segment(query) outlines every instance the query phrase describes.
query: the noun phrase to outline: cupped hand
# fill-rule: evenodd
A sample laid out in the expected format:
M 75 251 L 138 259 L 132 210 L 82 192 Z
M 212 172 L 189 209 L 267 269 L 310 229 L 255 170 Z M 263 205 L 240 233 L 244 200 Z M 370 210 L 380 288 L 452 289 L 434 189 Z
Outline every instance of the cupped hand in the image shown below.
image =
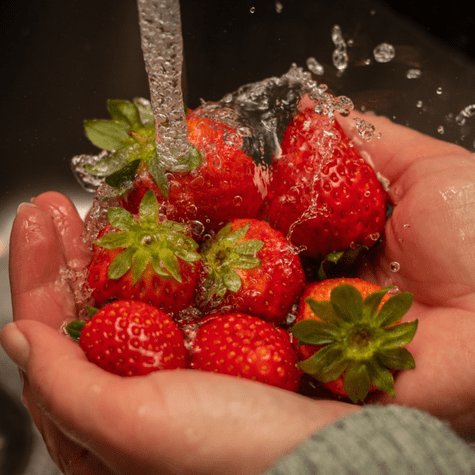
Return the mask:
M 14 323 L 4 326 L 1 335 L 2 345 L 20 368 L 24 384 L 23 399 L 43 437 L 53 459 L 64 473 L 77 475 L 132 474 L 243 474 L 260 473 L 272 465 L 276 460 L 317 429 L 331 423 L 337 418 L 359 409 L 348 404 L 332 401 L 317 403 L 309 398 L 262 384 L 236 378 L 189 370 L 161 371 L 143 377 L 123 378 L 106 372 L 88 361 L 79 346 L 59 331 L 65 320 L 71 320 L 75 316 L 74 285 L 70 270 L 82 270 L 90 256 L 81 239 L 83 224 L 74 207 L 66 197 L 56 193 L 47 193 L 20 207 L 12 230 L 10 267 Z
M 24 399 L 55 461 L 66 474 L 220 473 L 260 473 L 311 433 L 358 408 L 342 402 L 313 400 L 261 384 L 235 378 L 186 370 L 153 373 L 141 378 L 121 378 L 105 372 L 88 362 L 79 347 L 58 331 L 64 321 L 74 317 L 74 283 L 67 278 L 67 269 L 79 270 L 87 263 L 89 255 L 80 238 L 83 224 L 71 203 L 62 195 L 47 192 L 20 208 L 12 230 L 11 251 L 11 282 L 15 324 L 6 325 L 1 334 L 2 344 L 19 366 L 24 380 Z M 396 399 L 379 395 L 373 402 L 403 404 L 425 410 L 447 421 L 465 438 L 475 438 L 475 351 L 472 346 L 475 335 L 475 276 L 472 272 L 475 258 L 475 164 L 469 152 L 457 146 L 436 140 L 377 117 L 364 117 L 375 125 L 382 138 L 367 143 L 358 139 L 351 117 L 342 123 L 378 172 L 390 181 L 390 198 L 395 208 L 387 224 L 383 244 L 361 270 L 361 277 L 414 293 L 415 300 L 406 320 L 419 319 L 419 328 L 409 348 L 416 359 L 416 369 L 399 373 L 396 378 Z M 399 271 L 394 273 L 392 263 L 398 263 Z
M 380 394 L 374 401 L 382 403 L 397 403 L 419 408 L 448 421 L 464 438 L 475 440 L 475 199 L 475 155 L 458 146 L 434 139 L 407 128 L 393 124 L 386 118 L 355 114 L 376 126 L 376 136 L 368 143 L 356 133 L 354 116 L 344 121 L 343 125 L 363 154 L 372 161 L 376 170 L 389 181 L 389 198 L 394 208 L 385 228 L 383 244 L 361 270 L 360 276 L 384 286 L 394 285 L 402 291 L 412 292 L 416 298 L 405 320 L 420 320 L 414 341 L 408 347 L 416 361 L 416 369 L 399 373 L 395 383 L 396 399 Z

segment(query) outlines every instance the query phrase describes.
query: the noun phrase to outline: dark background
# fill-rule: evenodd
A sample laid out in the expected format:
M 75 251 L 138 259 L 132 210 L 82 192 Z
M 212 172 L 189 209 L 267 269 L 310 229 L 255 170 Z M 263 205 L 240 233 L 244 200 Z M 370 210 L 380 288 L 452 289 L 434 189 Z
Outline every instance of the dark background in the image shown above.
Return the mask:
M 472 68 L 475 56 L 475 24 L 473 7 L 452 2 L 433 1 L 429 4 L 417 2 L 282 0 L 283 10 L 277 14 L 274 0 L 209 1 L 183 0 L 181 4 L 186 64 L 186 102 L 191 107 L 197 107 L 200 98 L 217 100 L 240 85 L 286 72 L 293 61 L 304 68 L 307 57 L 313 56 L 326 65 L 326 74 L 321 80 L 328 83 L 336 93 L 347 95 L 361 104 L 392 116 L 395 120 L 434 134 L 440 122 L 475 100 L 475 75 Z M 148 97 L 148 85 L 142 58 L 135 1 L 60 0 L 18 0 L 1 2 L 0 11 L 0 77 L 2 87 L 0 203 L 29 199 L 32 194 L 52 188 L 67 192 L 80 190 L 69 168 L 69 160 L 74 154 L 95 152 L 82 133 L 82 121 L 87 118 L 107 118 L 105 102 L 108 98 Z M 355 45 L 349 51 L 352 64 L 341 78 L 331 66 L 331 26 L 340 24 L 346 39 L 355 38 Z M 374 64 L 362 68 L 361 61 L 370 55 L 372 48 L 382 40 L 397 45 L 397 59 L 388 65 Z M 458 129 L 450 136 L 450 123 L 446 123 L 447 134 L 439 138 L 459 142 L 467 148 L 473 147 L 473 138 L 467 139 Z M 402 77 L 411 66 L 421 67 L 426 76 L 425 80 L 409 82 Z M 426 106 L 425 115 L 413 105 L 409 112 L 402 109 L 402 104 L 422 98 Z M 437 98 L 434 92 L 438 84 L 445 87 L 445 96 Z

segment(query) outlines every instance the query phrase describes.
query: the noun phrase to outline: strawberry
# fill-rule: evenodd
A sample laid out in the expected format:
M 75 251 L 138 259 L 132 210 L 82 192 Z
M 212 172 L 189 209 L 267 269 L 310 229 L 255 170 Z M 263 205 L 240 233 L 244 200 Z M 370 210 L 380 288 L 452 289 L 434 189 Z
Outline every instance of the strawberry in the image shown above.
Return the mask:
M 230 375 L 253 380 L 292 391 L 297 391 L 301 374 L 296 366 L 298 359 L 294 348 L 286 331 L 278 329 L 271 324 L 256 317 L 238 313 L 231 313 L 225 315 L 208 317 L 202 325 L 198 327 L 196 334 L 192 341 L 190 367 L 194 369 Z
M 201 267 L 201 257 L 196 251 L 198 244 L 190 237 L 190 233 L 185 225 L 168 220 L 159 214 L 159 205 L 154 195 L 150 190 L 143 198 L 138 215 L 133 215 L 124 209 L 119 207 L 108 209 L 108 223 L 99 235 L 99 239 L 94 243 L 92 260 L 88 267 L 87 282 L 92 291 L 92 297 L 96 306 L 100 306 L 114 298 L 139 300 L 147 302 L 168 313 L 174 313 L 190 306 L 194 300 Z
M 205 313 L 216 312 L 240 312 L 256 316 L 276 324 L 283 323 L 293 306 L 297 302 L 305 286 L 305 277 L 300 259 L 281 232 L 275 230 L 266 222 L 253 219 L 237 219 L 232 221 L 219 231 L 212 243 L 202 250 L 203 265 L 197 299 L 199 308 Z
M 395 397 L 393 373 L 397 370 L 410 369 L 416 367 L 412 355 L 404 348 L 413 338 L 417 328 L 417 321 L 401 323 L 401 319 L 411 306 L 413 298 L 412 294 L 405 292 L 391 296 L 387 295 L 388 289 L 354 278 L 337 278 L 309 284 L 302 297 L 295 325 L 290 329 L 298 342 L 299 368 L 321 382 L 334 393 L 349 397 L 354 402 L 363 401 L 370 391 L 379 390 L 386 392 Z
M 275 159 L 272 168 L 272 176 L 262 213 L 273 227 L 283 232 L 297 248 L 303 249 L 302 255 L 320 259 L 333 252 L 341 251 L 357 245 L 371 247 L 382 233 L 385 223 L 387 195 L 371 166 L 363 159 L 357 149 L 352 145 L 337 121 L 315 112 L 313 102 L 302 100 L 299 113 L 285 131 L 281 147 L 281 156 Z
M 132 376 L 145 375 L 153 371 L 185 368 L 187 364 L 187 351 L 185 347 L 183 335 L 171 317 L 154 307 L 146 303 L 132 300 L 120 300 L 108 304 L 103 307 L 90 319 L 86 322 L 75 321 L 67 327 L 71 335 L 79 339 L 79 344 L 89 360 L 105 370 L 121 376 Z
M 212 114 L 199 108 L 187 114 L 188 137 L 191 146 L 189 155 L 179 158 L 175 164 L 163 164 L 156 155 L 155 129 L 150 103 L 142 102 L 108 101 L 112 120 L 85 121 L 87 135 L 95 145 L 111 152 L 88 168 L 89 172 L 105 178 L 106 183 L 116 188 L 121 196 L 120 205 L 135 214 L 143 197 L 148 190 L 153 190 L 163 207 L 162 211 L 173 221 L 193 221 L 196 229 L 217 231 L 226 222 L 237 217 L 256 217 L 263 199 L 262 194 L 254 182 L 259 172 L 252 158 L 243 151 L 243 138 L 234 128 L 224 122 L 225 110 L 213 110 Z M 166 123 L 159 126 L 166 127 Z

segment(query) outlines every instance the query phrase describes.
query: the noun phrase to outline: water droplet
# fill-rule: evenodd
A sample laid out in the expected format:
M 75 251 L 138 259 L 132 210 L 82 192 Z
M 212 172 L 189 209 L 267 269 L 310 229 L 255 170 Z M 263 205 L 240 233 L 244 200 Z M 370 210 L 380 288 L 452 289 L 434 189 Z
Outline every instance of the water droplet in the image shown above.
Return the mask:
M 203 235 L 205 231 L 205 227 L 203 223 L 197 220 L 195 220 L 190 223 L 193 234 L 197 236 L 201 236 Z
M 406 74 L 406 77 L 409 79 L 417 79 L 421 77 L 422 73 L 423 72 L 419 69 L 413 68 L 414 69 L 409 69 Z
M 283 6 L 281 2 L 277 1 L 275 4 L 275 8 L 277 13 L 281 13 L 282 12 Z
M 400 268 L 400 263 L 395 261 L 394 261 L 390 263 L 390 268 L 391 272 L 395 272 L 393 273 L 399 272 Z
M 256 8 L 255 7 L 251 7 L 250 9 L 250 13 L 252 14 L 255 13 Z
M 389 289 L 387 294 L 390 296 L 392 296 L 396 295 L 400 292 L 400 288 L 399 290 L 398 286 L 392 285 L 393 286 Z
M 456 123 L 461 126 L 466 124 L 466 119 L 471 117 L 475 115 L 475 104 L 471 104 L 466 107 L 457 115 L 455 119 Z
M 440 95 L 441 95 L 443 91 L 442 92 L 442 87 L 438 87 L 436 91 L 437 94 Z
M 417 108 L 422 108 L 423 106 L 423 101 L 421 100 L 419 100 L 416 105 Z
M 380 237 L 380 233 L 374 233 L 370 235 L 370 239 L 374 241 L 377 241 Z
M 373 54 L 376 61 L 380 63 L 386 63 L 391 61 L 395 56 L 395 49 L 391 44 L 387 43 L 381 43 L 373 50 Z
M 375 127 L 371 124 L 363 119 L 358 118 L 354 118 L 359 135 L 367 142 L 371 141 L 374 135 L 375 131 Z
M 320 75 L 320 76 L 324 74 L 324 67 L 313 57 L 311 57 L 307 59 L 306 64 L 309 70 L 316 75 Z
M 410 228 L 410 224 L 407 223 L 403 225 L 403 228 L 407 229 Z
M 237 207 L 241 205 L 243 201 L 243 200 L 242 196 L 236 195 L 233 199 L 233 204 Z
M 333 65 L 339 70 L 342 71 L 346 69 L 348 65 L 348 59 L 346 43 L 344 39 L 339 25 L 334 25 L 332 29 L 331 37 L 333 42 L 335 46 L 332 56 Z
M 442 135 L 442 133 L 443 135 L 445 131 L 444 126 L 440 125 L 437 129 L 437 132 Z

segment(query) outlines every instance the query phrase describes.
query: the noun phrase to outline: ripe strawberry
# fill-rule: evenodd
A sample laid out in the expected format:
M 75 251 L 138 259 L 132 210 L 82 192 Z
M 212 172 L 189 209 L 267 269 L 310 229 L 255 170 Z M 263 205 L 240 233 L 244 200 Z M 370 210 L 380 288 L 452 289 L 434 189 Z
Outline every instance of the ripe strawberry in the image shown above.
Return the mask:
M 297 391 L 301 374 L 296 365 L 298 358 L 287 332 L 255 317 L 239 313 L 233 313 L 225 315 L 209 317 L 197 330 L 196 335 L 192 341 L 191 359 L 190 368 L 241 377 L 292 391 Z
M 412 304 L 413 295 L 406 292 L 389 297 L 387 293 L 388 289 L 358 279 L 338 278 L 310 284 L 306 289 L 302 297 L 296 322 L 291 331 L 298 340 L 299 367 L 321 382 L 334 393 L 347 396 L 354 402 L 363 401 L 369 392 L 379 389 L 395 397 L 393 374 L 395 370 L 412 369 L 415 365 L 412 355 L 404 348 L 413 338 L 417 328 L 417 320 L 409 323 L 399 323 Z
M 77 337 L 77 332 L 80 332 L 79 343 L 89 360 L 105 370 L 121 376 L 132 376 L 145 375 L 153 371 L 185 368 L 187 364 L 187 353 L 184 342 L 184 337 L 176 324 L 171 317 L 154 307 L 146 303 L 132 300 L 120 300 L 108 304 L 103 307 L 87 322 L 75 322 L 68 327 L 71 334 Z
M 358 244 L 371 247 L 382 232 L 385 224 L 386 202 L 386 193 L 373 170 L 349 140 L 337 122 L 324 115 L 317 114 L 307 102 L 303 100 L 300 112 L 286 130 L 281 146 L 282 156 L 274 160 L 271 179 L 264 205 L 264 214 L 272 226 L 284 233 L 296 247 L 303 249 L 303 255 L 321 259 L 331 252 L 341 251 Z
M 164 219 L 159 213 L 159 207 L 154 194 L 150 191 L 143 198 L 138 216 L 134 216 L 122 208 L 111 208 L 108 212 L 108 223 L 95 243 L 93 257 L 88 269 L 87 283 L 92 290 L 92 297 L 97 307 L 114 298 L 139 300 L 147 302 L 168 313 L 172 314 L 190 306 L 194 302 L 201 266 L 201 257 L 196 251 L 198 246 L 189 235 L 190 233 L 185 225 Z
M 217 312 L 240 312 L 256 316 L 276 324 L 284 322 L 293 305 L 297 303 L 305 285 L 305 277 L 300 259 L 281 232 L 275 230 L 266 222 L 253 219 L 235 219 L 222 229 L 208 248 L 202 251 L 203 261 L 203 269 L 197 299 L 198 306 L 206 313 Z
M 191 152 L 171 166 L 160 162 L 160 157 L 156 157 L 155 130 L 151 106 L 147 102 L 108 101 L 113 121 L 86 121 L 86 131 L 88 136 L 97 146 L 113 152 L 89 168 L 89 172 L 105 177 L 108 184 L 118 189 L 122 196 L 120 205 L 135 214 L 143 197 L 148 190 L 153 190 L 163 207 L 162 211 L 173 221 L 195 221 L 198 228 L 217 231 L 223 224 L 237 217 L 256 217 L 263 200 L 262 193 L 254 182 L 259 172 L 252 158 L 243 151 L 243 138 L 236 130 L 224 122 L 222 109 L 204 112 L 201 107 L 187 114 L 187 122 Z

